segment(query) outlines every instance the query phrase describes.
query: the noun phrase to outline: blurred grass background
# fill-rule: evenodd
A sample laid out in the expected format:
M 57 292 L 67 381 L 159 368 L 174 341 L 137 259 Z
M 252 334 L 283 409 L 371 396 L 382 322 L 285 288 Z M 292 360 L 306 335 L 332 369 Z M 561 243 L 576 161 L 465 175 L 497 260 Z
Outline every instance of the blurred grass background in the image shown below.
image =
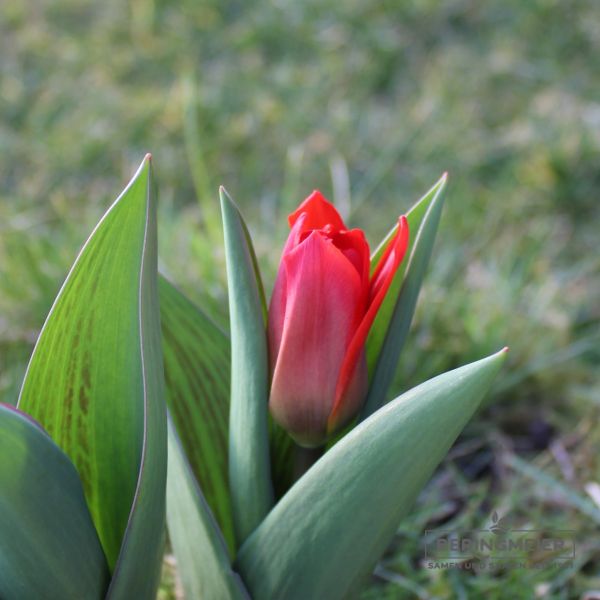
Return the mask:
M 3 1 L 0 6 L 0 401 L 14 402 L 28 356 L 55 294 L 84 239 L 148 150 L 152 152 L 160 198 L 160 267 L 192 297 L 225 323 L 223 265 L 217 209 L 217 185 L 224 184 L 246 214 L 270 288 L 285 234 L 285 214 L 315 187 L 334 200 L 352 224 L 362 226 L 374 246 L 396 217 L 412 205 L 447 169 L 450 174 L 446 206 L 436 248 L 410 338 L 400 362 L 395 392 L 509 344 L 511 360 L 487 406 L 460 439 L 379 566 L 363 598 L 581 598 L 600 587 L 600 301 L 600 8 L 594 0 L 482 3 L 471 0 L 392 2 L 318 2 L 110 0 L 100 3 L 76 0 Z M 469 570 L 434 571 L 423 568 L 423 531 L 437 527 L 470 529 L 487 526 L 493 508 L 530 527 L 574 530 L 578 547 L 574 565 L 476 574 Z M 166 561 L 162 598 L 174 597 L 172 561 Z

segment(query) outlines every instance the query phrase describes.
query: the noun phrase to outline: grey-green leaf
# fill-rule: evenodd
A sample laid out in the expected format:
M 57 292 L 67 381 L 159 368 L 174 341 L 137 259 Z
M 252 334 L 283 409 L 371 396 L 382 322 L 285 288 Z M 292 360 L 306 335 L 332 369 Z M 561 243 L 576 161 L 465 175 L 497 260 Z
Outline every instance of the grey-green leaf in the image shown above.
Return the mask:
M 167 518 L 170 540 L 177 559 L 178 571 L 182 581 L 186 597 L 190 599 L 203 598 L 217 598 L 223 600 L 240 600 L 249 598 L 239 577 L 232 569 L 226 543 L 187 461 L 173 424 L 169 421 L 169 440 L 167 494 Z
M 230 381 L 230 345 L 228 336 L 196 306 L 178 290 L 161 276 L 159 280 L 159 288 L 166 390 L 167 401 L 172 419 L 192 470 L 232 552 L 235 546 L 229 489 L 227 460 Z
M 270 476 L 268 422 L 268 360 L 264 306 L 261 297 L 262 286 L 249 236 L 239 210 L 222 187 L 220 193 L 224 231 L 229 299 L 232 355 L 231 372 L 231 398 L 229 428 L 229 477 L 236 537 L 240 544 L 263 519 L 273 505 L 273 494 Z
M 369 391 L 361 416 L 363 420 L 385 403 L 387 393 L 394 376 L 400 354 L 408 335 L 420 290 L 431 255 L 443 206 L 443 194 L 446 182 L 445 174 L 428 193 L 407 213 L 410 235 L 408 258 L 396 274 L 371 330 L 366 346 L 370 377 Z M 375 254 L 374 262 L 380 257 L 386 244 L 385 240 Z
M 254 600 L 325 598 L 332 600 L 347 598 L 370 572 L 390 541 L 402 517 L 408 512 L 420 491 L 476 409 L 503 363 L 505 351 L 436 377 L 406 393 L 378 411 L 360 424 L 322 457 L 287 493 L 240 549 L 237 566 Z
M 42 598 L 49 600 L 61 600 L 71 598 L 102 599 L 109 583 L 109 571 L 99 540 L 86 504 L 79 476 L 70 460 L 41 428 L 22 413 L 11 407 L 0 405 L 0 597 L 4 600 L 24 600 Z

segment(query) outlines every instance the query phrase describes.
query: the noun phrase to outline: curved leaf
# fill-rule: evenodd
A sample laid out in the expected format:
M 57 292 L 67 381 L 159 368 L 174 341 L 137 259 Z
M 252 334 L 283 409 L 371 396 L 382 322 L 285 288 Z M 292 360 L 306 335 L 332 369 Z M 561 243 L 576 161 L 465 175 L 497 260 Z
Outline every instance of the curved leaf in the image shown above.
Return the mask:
M 503 362 L 505 351 L 436 377 L 401 396 L 360 424 L 322 457 L 289 491 L 242 546 L 236 563 L 254 600 L 324 598 L 334 600 L 347 597 L 369 573 L 393 536 L 399 522 L 411 507 L 418 494 L 477 407 Z
M 194 474 L 226 540 L 231 553 L 235 550 L 228 477 L 227 455 L 228 451 L 229 382 L 231 367 L 229 335 L 221 329 L 197 306 L 163 277 L 159 277 L 159 289 L 167 403 L 181 443 Z M 274 488 L 279 496 L 289 488 L 293 480 L 292 441 L 285 431 L 269 420 L 271 470 Z
M 187 598 L 218 598 L 224 600 L 248 599 L 249 598 L 238 575 L 232 569 L 227 547 L 217 524 L 187 461 L 173 424 L 169 422 L 169 436 L 167 502 L 167 519 L 170 538 L 177 560 L 178 569 Z
M 440 179 L 406 214 L 409 227 L 410 237 L 406 257 L 395 274 L 394 279 L 379 310 L 376 318 L 370 331 L 366 346 L 369 374 L 373 373 L 382 348 L 403 282 L 407 271 L 407 266 L 410 262 L 423 222 L 430 207 L 442 195 L 448 176 L 444 174 Z M 375 270 L 388 245 L 394 238 L 397 228 L 397 223 L 388 233 L 371 256 L 371 273 Z
M 150 163 L 148 155 L 130 183 L 100 221 L 78 256 L 47 318 L 31 358 L 20 395 L 19 407 L 37 419 L 72 460 L 79 473 L 89 508 L 110 568 L 115 571 L 109 592 L 114 597 L 152 597 L 159 578 L 162 548 L 166 475 L 166 430 L 158 301 L 156 286 L 156 207 L 150 188 Z
M 0 597 L 6 600 L 21 600 L 29 598 L 44 598 L 48 600 L 63 600 L 67 598 L 100 599 L 104 597 L 109 581 L 108 567 L 87 507 L 78 475 L 70 460 L 41 428 L 20 411 L 0 404 Z
M 361 416 L 363 420 L 383 405 L 397 366 L 399 357 L 409 332 L 419 293 L 431 255 L 443 206 L 443 193 L 446 182 L 446 174 L 407 214 L 411 239 L 408 251 L 408 258 L 396 274 L 376 319 L 366 344 L 367 359 L 370 377 L 369 391 Z M 375 255 L 381 256 L 381 247 Z
M 232 354 L 231 373 L 231 399 L 229 429 L 229 477 L 237 542 L 243 541 L 263 519 L 273 505 L 273 495 L 270 476 L 268 424 L 268 362 L 264 303 L 261 299 L 262 287 L 250 239 L 238 209 L 222 187 L 220 193 L 224 232 L 229 294 Z
M 147 161 L 146 185 L 140 186 L 138 193 L 144 192 L 146 223 L 138 290 L 139 348 L 143 389 L 143 440 L 140 466 L 138 473 L 135 495 L 122 545 L 107 596 L 107 600 L 128 600 L 132 597 L 149 600 L 155 598 L 160 578 L 165 538 L 166 487 L 167 465 L 167 429 L 160 319 L 157 279 L 157 238 L 156 205 L 150 185 L 150 165 Z
M 232 552 L 235 547 L 227 469 L 230 361 L 230 346 L 228 336 L 188 299 L 164 278 L 159 277 L 159 290 L 167 404 L 181 443 L 194 474 Z

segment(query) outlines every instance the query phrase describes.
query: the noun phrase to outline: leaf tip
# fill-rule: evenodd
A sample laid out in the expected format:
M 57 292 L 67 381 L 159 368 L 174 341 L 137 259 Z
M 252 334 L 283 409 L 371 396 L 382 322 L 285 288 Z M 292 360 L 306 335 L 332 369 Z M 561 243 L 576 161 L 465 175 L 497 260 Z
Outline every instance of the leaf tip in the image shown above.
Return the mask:
M 233 204 L 233 201 L 231 197 L 224 186 L 220 184 L 219 189 L 219 196 L 222 208 L 223 210 L 225 203 Z
M 504 346 L 504 347 L 495 353 L 489 356 L 488 358 L 495 362 L 497 361 L 499 365 L 504 363 L 509 350 L 509 346 Z

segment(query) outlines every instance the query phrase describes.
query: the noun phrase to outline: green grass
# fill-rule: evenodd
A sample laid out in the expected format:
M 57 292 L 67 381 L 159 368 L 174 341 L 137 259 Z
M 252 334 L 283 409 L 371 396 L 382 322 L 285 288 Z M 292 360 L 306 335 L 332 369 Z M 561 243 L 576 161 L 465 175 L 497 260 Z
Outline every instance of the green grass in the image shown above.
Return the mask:
M 160 194 L 161 267 L 187 291 L 225 323 L 223 259 L 217 215 L 217 185 L 224 184 L 247 215 L 269 288 L 284 238 L 286 213 L 316 186 L 339 203 L 353 224 L 365 228 L 372 243 L 447 169 L 450 173 L 447 202 L 433 261 L 398 372 L 396 392 L 509 344 L 509 364 L 495 393 L 422 496 L 413 521 L 404 523 L 364 597 L 573 598 L 600 586 L 599 526 L 576 499 L 591 503 L 585 484 L 599 479 L 600 333 L 599 171 L 600 127 L 597 83 L 600 77 L 600 12 L 594 0 L 481 3 L 453 0 L 440 4 L 425 0 L 402 4 L 389 2 L 211 2 L 37 0 L 34 8 L 9 0 L 0 6 L 0 401 L 14 401 L 31 347 L 58 288 L 85 237 L 147 151 L 152 151 Z M 505 572 L 480 575 L 457 571 L 435 572 L 422 568 L 422 531 L 441 520 L 448 526 L 473 527 L 485 522 L 493 508 L 549 529 L 563 526 L 577 531 L 578 555 L 574 570 Z

